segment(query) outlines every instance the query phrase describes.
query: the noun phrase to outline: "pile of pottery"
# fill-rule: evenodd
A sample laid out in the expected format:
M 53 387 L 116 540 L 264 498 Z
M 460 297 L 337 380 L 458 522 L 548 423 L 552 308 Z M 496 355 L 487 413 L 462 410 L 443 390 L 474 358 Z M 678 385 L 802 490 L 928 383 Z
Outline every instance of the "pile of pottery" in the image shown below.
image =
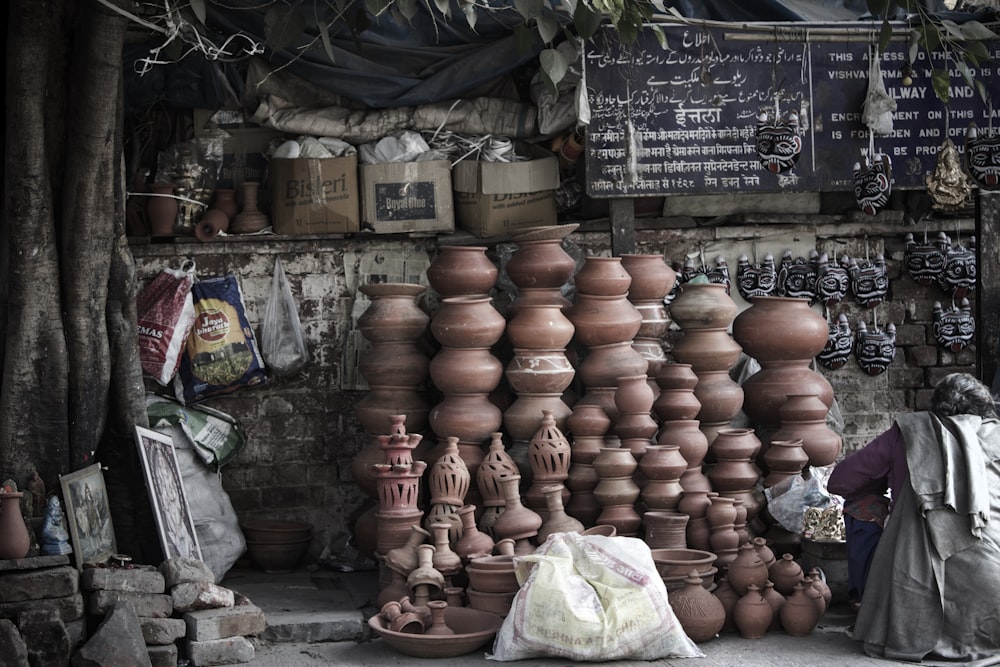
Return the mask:
M 371 617 L 368 622 L 371 629 L 399 652 L 419 658 L 442 658 L 460 656 L 476 651 L 492 641 L 502 622 L 497 615 L 472 609 L 451 606 L 447 601 L 437 600 L 418 606 L 406 598 L 402 600 L 389 602 L 382 606 L 379 613 Z

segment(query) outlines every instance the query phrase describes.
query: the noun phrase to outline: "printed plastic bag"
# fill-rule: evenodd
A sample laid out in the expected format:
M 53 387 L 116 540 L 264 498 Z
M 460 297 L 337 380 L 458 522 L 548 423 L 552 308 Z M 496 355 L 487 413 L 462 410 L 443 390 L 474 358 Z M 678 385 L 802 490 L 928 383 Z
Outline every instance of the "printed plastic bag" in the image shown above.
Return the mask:
M 164 432 L 164 427 L 169 426 L 180 430 L 172 436 L 176 445 L 181 435 L 187 445 L 197 453 L 200 459 L 214 471 L 217 471 L 224 465 L 234 458 L 246 443 L 246 432 L 240 423 L 233 417 L 221 411 L 205 406 L 185 406 L 171 398 L 148 393 L 146 399 L 147 413 L 152 429 Z
M 191 260 L 185 260 L 179 269 L 168 268 L 161 271 L 137 296 L 137 315 L 139 354 L 143 374 L 153 379 L 163 386 L 168 386 L 178 370 L 195 315 L 191 292 L 194 281 L 195 263 Z
M 495 639 L 491 660 L 510 661 L 549 656 L 581 661 L 652 660 L 674 657 L 705 657 L 694 642 L 687 636 L 669 604 L 665 586 L 656 568 L 648 545 L 640 539 L 627 537 L 586 536 L 573 532 L 554 533 L 531 555 L 515 557 L 515 573 L 521 586 Z
M 263 356 L 269 368 L 278 376 L 287 376 L 298 372 L 309 362 L 310 356 L 298 313 L 297 306 L 280 260 L 276 257 L 270 297 L 267 303 L 261 331 L 261 341 Z
M 195 318 L 178 373 L 174 381 L 174 389 L 178 400 L 185 404 L 266 382 L 265 365 L 247 316 L 241 288 L 235 276 L 230 274 L 222 277 L 196 281 L 192 288 L 195 312 Z

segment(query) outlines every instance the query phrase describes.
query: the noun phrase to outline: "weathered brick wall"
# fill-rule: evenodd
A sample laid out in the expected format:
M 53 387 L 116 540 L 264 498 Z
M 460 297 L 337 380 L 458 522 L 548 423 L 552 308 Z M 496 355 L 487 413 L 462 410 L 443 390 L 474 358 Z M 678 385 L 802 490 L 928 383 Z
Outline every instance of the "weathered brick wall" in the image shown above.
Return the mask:
M 371 502 L 351 481 L 350 462 L 367 440 L 353 412 L 354 403 L 365 395 L 363 380 L 356 375 L 356 356 L 365 343 L 352 325 L 366 304 L 354 298 L 357 284 L 373 273 L 389 280 L 426 281 L 423 271 L 434 255 L 435 239 L 362 238 L 358 239 L 240 239 L 224 242 L 133 245 L 140 277 L 146 281 L 165 266 L 178 266 L 185 256 L 196 259 L 199 277 L 235 273 L 243 289 L 249 318 L 258 332 L 269 292 L 275 256 L 280 256 L 298 303 L 314 360 L 304 372 L 289 378 L 273 378 L 270 384 L 207 400 L 206 404 L 237 417 L 248 430 L 248 446 L 222 472 L 223 482 L 241 518 L 294 518 L 312 521 L 321 539 L 314 540 L 312 556 L 329 543 L 335 552 L 350 533 L 354 518 Z M 852 359 L 838 371 L 821 370 L 832 385 L 844 419 L 845 450 L 854 450 L 889 426 L 896 413 L 925 407 L 933 383 L 948 371 L 974 371 L 974 347 L 955 354 L 938 348 L 932 330 L 932 307 L 935 300 L 950 306 L 950 297 L 937 287 L 917 285 L 901 268 L 905 225 L 882 225 L 880 232 L 867 223 L 849 223 L 820 216 L 814 224 L 698 227 L 691 221 L 673 221 L 670 229 L 642 229 L 636 233 L 636 252 L 663 252 L 668 259 L 681 262 L 688 253 L 702 251 L 706 261 L 714 262 L 717 251 L 724 254 L 734 275 L 739 254 L 754 256 L 755 248 L 814 247 L 835 257 L 845 252 L 860 259 L 884 251 L 891 279 L 889 299 L 876 309 L 879 327 L 893 322 L 898 330 L 896 358 L 886 373 L 869 377 Z M 579 231 L 571 236 L 571 252 L 581 260 L 587 253 L 610 254 L 610 235 L 605 231 Z M 873 327 L 873 313 L 849 299 L 830 313 L 846 312 L 853 329 L 860 318 Z M 512 246 L 500 244 L 489 252 L 501 264 L 510 254 Z M 953 238 L 958 223 L 966 236 L 972 221 L 948 222 Z

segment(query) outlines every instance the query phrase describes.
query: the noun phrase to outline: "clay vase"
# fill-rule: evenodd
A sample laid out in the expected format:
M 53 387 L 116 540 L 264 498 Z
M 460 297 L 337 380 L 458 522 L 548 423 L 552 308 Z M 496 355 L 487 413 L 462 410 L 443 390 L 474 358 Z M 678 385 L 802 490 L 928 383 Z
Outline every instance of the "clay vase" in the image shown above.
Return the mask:
M 538 238 L 540 234 L 515 236 L 511 239 L 518 247 L 504 267 L 509 279 L 519 288 L 561 288 L 572 277 L 576 267 L 575 261 L 562 247 L 562 240 L 579 226 L 575 224 L 548 227 L 548 238 Z
M 638 469 L 645 481 L 641 491 L 641 497 L 647 510 L 674 510 L 679 504 L 683 491 L 679 478 L 687 468 L 687 463 L 681 454 L 678 446 L 666 446 L 654 445 L 647 447 L 639 462 Z
M 432 556 L 432 567 L 446 577 L 451 577 L 457 574 L 462 570 L 463 564 L 460 556 L 451 549 L 451 542 L 449 535 L 451 523 L 434 523 L 429 526 L 433 537 L 434 550 Z
M 417 546 L 431 541 L 431 534 L 426 530 L 418 525 L 412 525 L 410 529 L 410 533 L 405 543 L 401 546 L 387 551 L 384 557 L 384 562 L 389 569 L 401 573 L 404 577 L 417 567 L 418 563 Z
M 571 459 L 573 463 L 591 463 L 604 445 L 604 436 L 610 428 L 611 421 L 606 412 L 600 405 L 577 402 L 573 407 L 571 413 L 566 422 L 567 428 L 571 438 Z
M 223 188 L 214 190 L 212 202 L 209 210 L 214 209 L 220 210 L 227 216 L 227 220 L 231 222 L 239 211 L 239 205 L 236 199 L 235 189 Z
M 726 428 L 719 431 L 709 447 L 709 459 L 752 459 L 756 457 L 762 446 L 753 429 L 749 428 Z
M 781 628 L 780 610 L 785 601 L 785 597 L 775 590 L 772 582 L 769 579 L 762 590 L 762 597 L 771 605 L 773 613 L 772 620 L 768 627 L 768 631 L 777 630 Z
M 652 407 L 654 413 L 662 422 L 692 420 L 696 418 L 702 407 L 700 402 L 694 393 L 694 389 L 664 389 L 661 385 L 656 399 Z
M 777 484 L 786 478 L 798 476 L 809 461 L 809 457 L 803 449 L 801 439 L 788 440 L 782 439 L 778 440 L 772 439 L 763 455 L 763 461 L 768 471 L 762 482 L 764 488 L 769 488 Z
M 697 283 L 687 282 L 682 285 L 679 293 L 669 305 L 670 316 L 683 331 L 725 329 L 732 323 L 738 312 L 738 306 L 727 293 L 725 285 L 714 283 Z
M 816 467 L 832 465 L 839 457 L 842 445 L 842 437 L 827 425 L 826 418 L 829 408 L 817 394 L 790 394 L 778 409 L 781 427 L 770 436 L 774 440 L 801 440 L 802 448 L 808 458 L 808 465 Z
M 622 296 L 628 294 L 632 279 L 631 275 L 622 267 L 622 258 L 617 256 L 610 257 L 602 256 L 587 256 L 574 277 L 574 283 L 578 293 L 603 296 Z
M 752 542 L 757 553 L 768 569 L 768 578 L 770 575 L 770 568 L 776 561 L 776 557 L 774 553 L 768 545 L 766 539 L 758 536 L 753 538 Z
M 367 340 L 374 342 L 412 341 L 423 335 L 427 328 L 430 318 L 417 303 L 417 299 L 426 292 L 426 287 L 418 284 L 404 283 L 371 283 L 358 286 L 358 290 L 370 299 L 371 303 L 358 319 L 357 326 Z
M 676 282 L 676 272 L 665 262 L 662 254 L 622 254 L 621 259 L 621 265 L 631 278 L 629 289 L 629 297 L 635 301 L 663 300 L 666 295 L 670 293 Z
M 505 510 L 497 519 L 494 525 L 494 533 L 497 540 L 510 539 L 515 540 L 515 553 L 527 553 L 534 550 L 530 545 L 529 540 L 535 537 L 542 524 L 542 518 L 535 512 L 522 504 L 519 486 L 521 479 L 519 475 L 502 478 L 500 482 L 505 501 Z
M 774 584 L 775 589 L 781 594 L 787 597 L 793 593 L 797 585 L 803 582 L 804 578 L 804 574 L 800 565 L 794 560 L 794 556 L 790 553 L 785 553 L 769 567 L 769 578 Z
M 759 592 L 763 590 L 765 584 L 768 580 L 768 568 L 754 547 L 753 543 L 747 542 L 741 545 L 737 557 L 729 566 L 727 575 L 731 585 L 736 592 L 741 595 L 745 593 L 751 585 L 755 585 Z
M 722 603 L 726 616 L 723 626 L 720 631 L 722 633 L 734 633 L 738 632 L 734 618 L 735 607 L 740 597 L 733 590 L 730 585 L 726 576 L 723 576 L 719 579 L 717 587 L 713 594 Z
M 20 505 L 23 492 L 6 492 L 0 494 L 0 559 L 20 559 L 26 557 L 31 547 L 31 538 L 22 514 Z
M 733 612 L 734 621 L 741 636 L 750 639 L 758 639 L 764 636 L 773 618 L 773 609 L 770 603 L 764 599 L 757 584 L 751 584 L 746 593 L 740 597 L 735 606 Z
M 560 306 L 553 304 L 522 304 L 506 326 L 506 337 L 514 349 L 519 348 L 537 350 L 557 350 L 565 348 L 574 336 L 574 324 L 564 315 Z
M 697 467 L 701 465 L 708 451 L 709 445 L 707 438 L 700 429 L 698 420 L 673 420 L 663 422 L 657 441 L 658 446 L 677 446 L 682 456 L 687 462 L 689 468 Z
M 780 612 L 781 625 L 785 632 L 792 636 L 807 636 L 814 630 L 819 621 L 821 615 L 814 601 L 806 593 L 806 584 L 801 581 L 794 584 L 791 594 L 787 595 Z M 774 587 L 778 589 L 777 582 Z
M 493 539 L 487 534 L 477 529 L 475 513 L 477 508 L 473 505 L 465 505 L 457 511 L 462 523 L 461 536 L 455 544 L 454 550 L 466 565 L 474 557 L 478 555 L 487 555 L 491 554 L 495 545 Z
M 829 330 L 826 320 L 810 308 L 808 299 L 784 297 L 759 297 L 733 321 L 733 337 L 743 348 L 746 353 L 760 363 L 762 369 L 743 382 L 744 398 L 743 410 L 756 426 L 774 430 L 780 426 L 779 408 L 790 394 L 816 393 L 829 408 L 833 400 L 833 390 L 828 381 L 810 367 L 814 357 L 824 349 L 829 335 Z M 773 331 L 782 331 L 782 337 L 774 336 Z
M 169 237 L 175 235 L 175 224 L 179 208 L 177 200 L 173 196 L 176 190 L 174 183 L 153 183 L 150 187 L 151 195 L 146 206 L 146 213 L 151 235 L 155 237 Z
M 726 618 L 726 610 L 721 600 L 706 589 L 697 570 L 693 570 L 685 580 L 684 585 L 681 589 L 669 592 L 668 601 L 674 613 L 688 637 L 696 643 L 707 641 L 715 637 L 723 628 Z
M 631 477 L 638 467 L 638 463 L 631 451 L 622 448 L 604 447 L 593 461 L 594 466 L 601 478 L 616 477 Z
M 258 207 L 258 193 L 261 183 L 252 181 L 245 181 L 239 185 L 240 197 L 242 205 L 240 212 L 231 220 L 230 229 L 234 234 L 243 234 L 259 232 L 269 226 L 270 222 L 267 215 L 260 211 Z
M 563 498 L 565 488 L 562 483 L 545 485 L 541 490 L 546 501 L 546 512 L 536 538 L 540 545 L 550 535 L 561 532 L 581 532 L 585 529 L 583 523 L 566 513 Z
M 431 600 L 427 604 L 432 616 L 432 621 L 429 627 L 425 628 L 423 635 L 448 637 L 456 634 L 446 623 L 445 618 L 445 612 L 449 605 L 445 600 Z
M 498 269 L 486 255 L 487 248 L 483 246 L 439 246 L 438 254 L 428 267 L 426 272 L 428 281 L 433 289 L 443 298 L 465 295 L 488 295 L 495 285 L 499 273 Z
M 812 567 L 808 574 L 813 586 L 820 594 L 824 601 L 823 612 L 825 613 L 832 601 L 832 591 L 826 582 L 824 576 L 817 567 Z

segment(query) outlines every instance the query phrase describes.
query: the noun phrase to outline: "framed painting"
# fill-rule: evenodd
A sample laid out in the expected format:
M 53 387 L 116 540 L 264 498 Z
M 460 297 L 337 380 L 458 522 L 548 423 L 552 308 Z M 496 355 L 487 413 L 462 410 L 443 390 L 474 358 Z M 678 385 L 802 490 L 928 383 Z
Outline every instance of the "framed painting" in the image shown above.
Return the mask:
M 136 440 L 147 488 L 165 559 L 180 557 L 202 560 L 197 534 L 190 510 L 172 440 L 169 436 L 136 425 Z
M 107 562 L 116 551 L 116 542 L 105 481 L 100 464 L 96 463 L 69 474 L 59 476 L 65 510 L 66 520 L 74 550 L 75 564 L 78 569 L 82 569 L 84 564 L 91 563 L 99 564 Z

